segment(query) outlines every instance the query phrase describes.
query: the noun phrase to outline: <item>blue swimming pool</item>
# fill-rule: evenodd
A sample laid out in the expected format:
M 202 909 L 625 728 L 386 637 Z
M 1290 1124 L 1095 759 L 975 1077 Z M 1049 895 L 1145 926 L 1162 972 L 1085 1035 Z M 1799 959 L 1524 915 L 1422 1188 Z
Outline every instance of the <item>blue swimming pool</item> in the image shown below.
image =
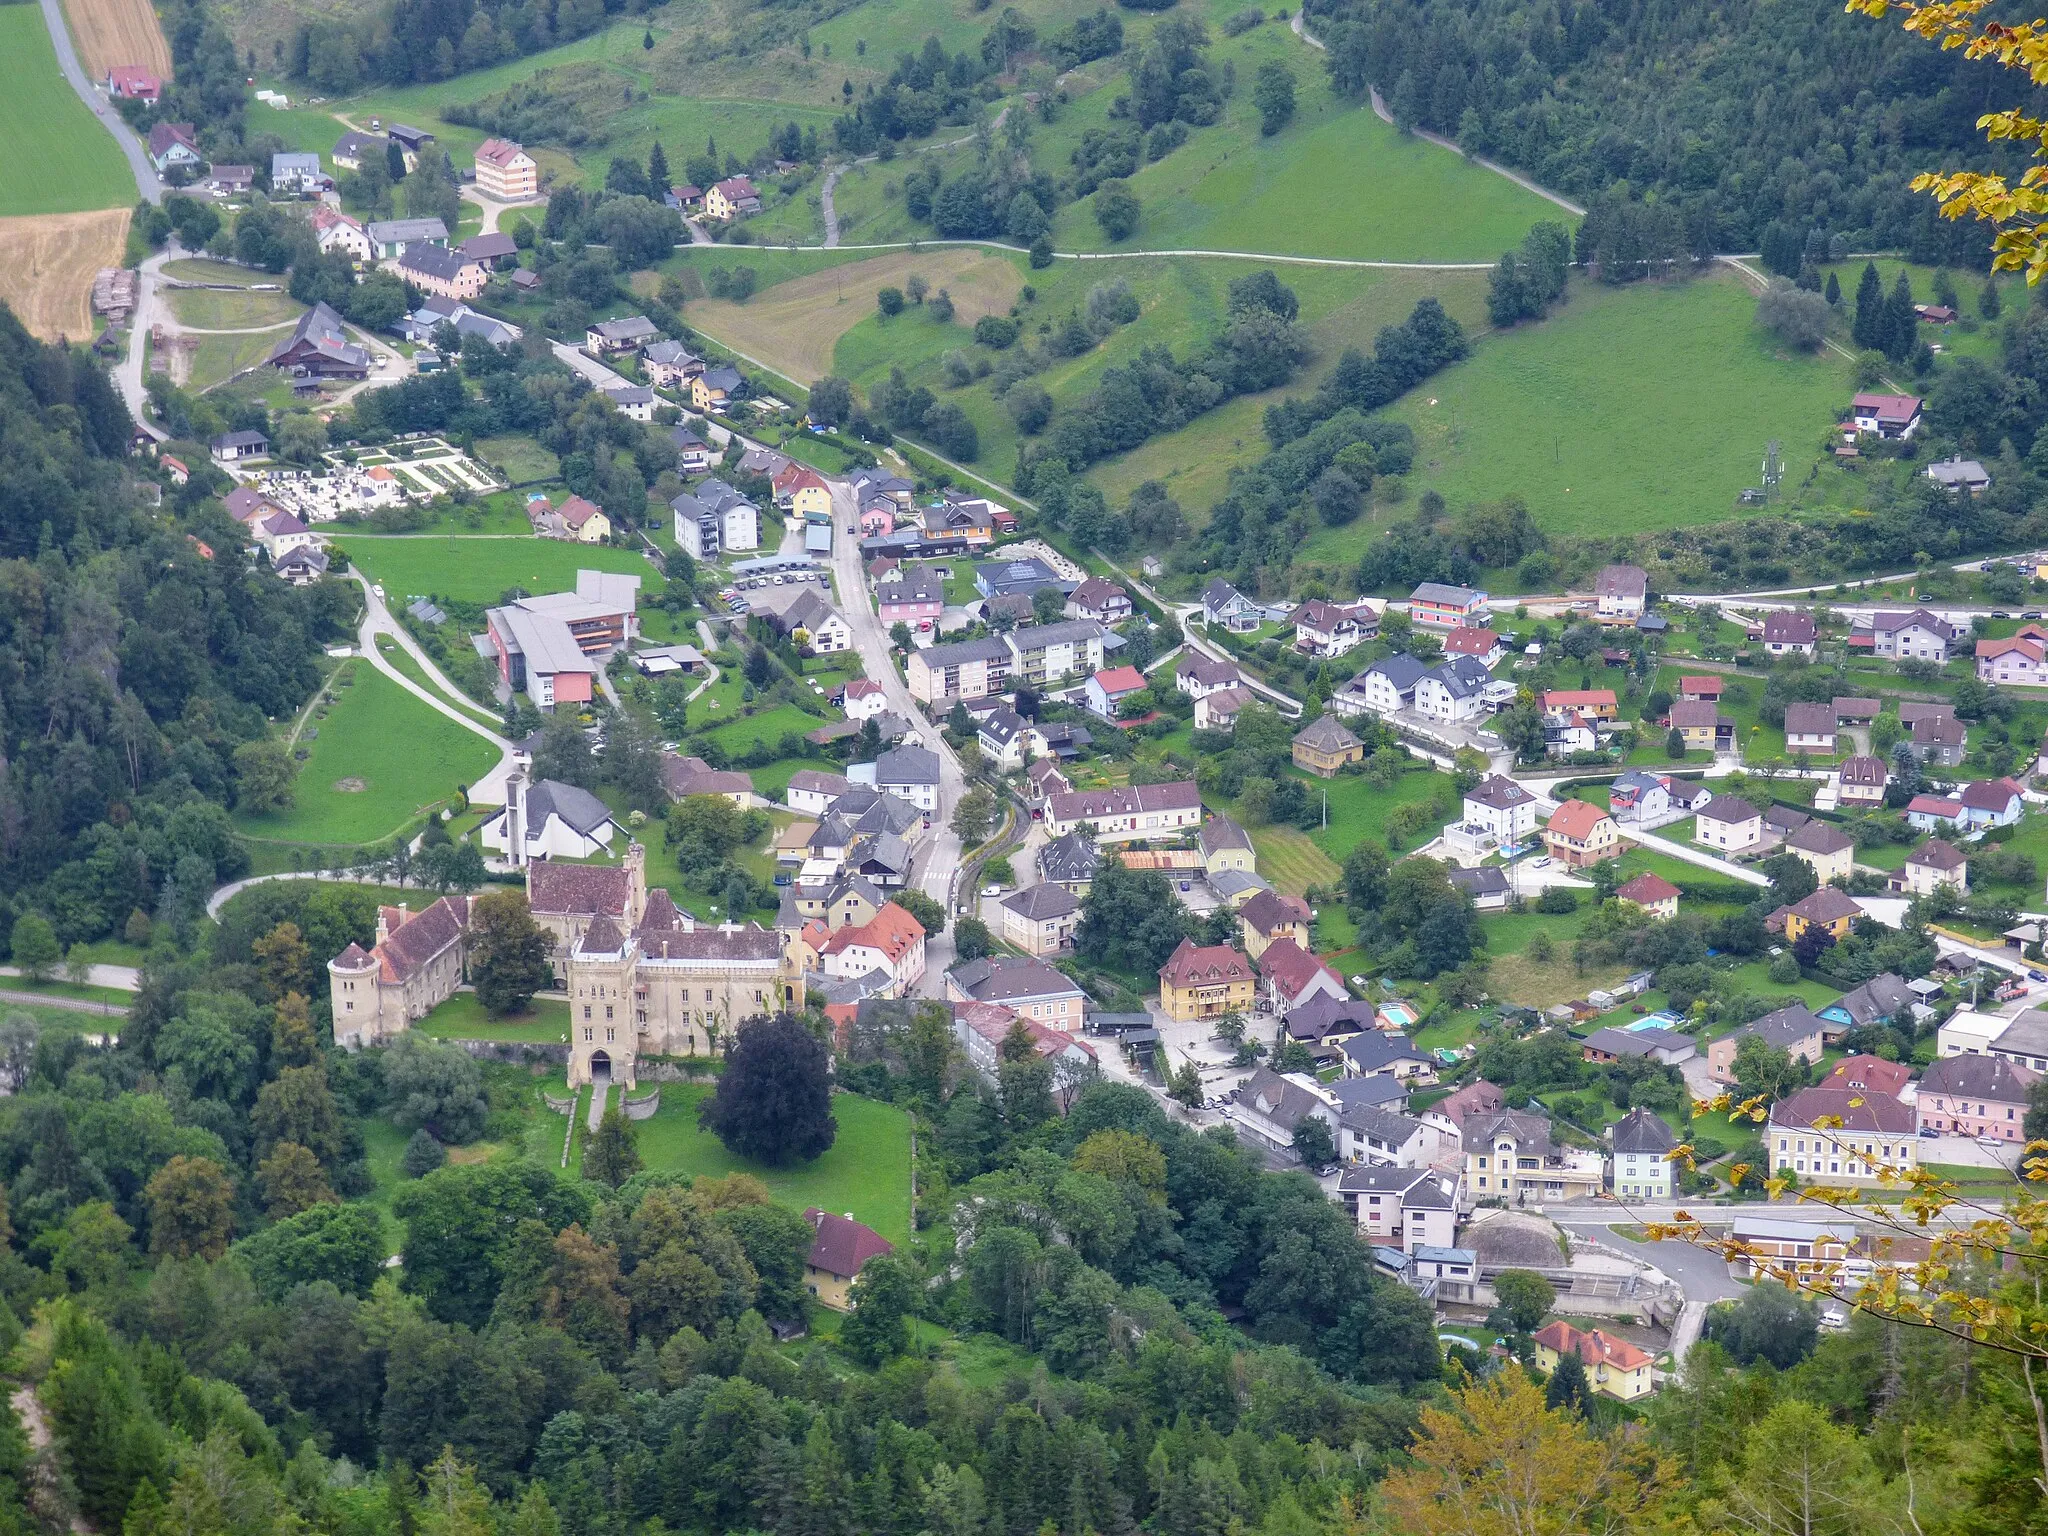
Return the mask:
M 1683 1022 L 1678 1016 L 1669 1012 L 1656 1012 L 1620 1027 L 1626 1032 L 1636 1032 L 1648 1029 L 1674 1029 Z

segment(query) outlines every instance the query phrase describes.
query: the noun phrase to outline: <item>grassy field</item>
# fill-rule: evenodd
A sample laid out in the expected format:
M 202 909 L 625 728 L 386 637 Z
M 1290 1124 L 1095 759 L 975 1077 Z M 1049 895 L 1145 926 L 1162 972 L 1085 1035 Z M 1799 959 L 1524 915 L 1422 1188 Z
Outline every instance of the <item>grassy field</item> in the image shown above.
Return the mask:
M 1788 483 L 1802 476 L 1824 432 L 1852 391 L 1849 365 L 1838 358 L 1784 354 L 1753 322 L 1754 297 L 1733 274 L 1674 284 L 1613 288 L 1574 282 L 1569 302 L 1544 323 L 1484 338 L 1468 359 L 1397 402 L 1390 412 L 1416 429 L 1418 448 L 1414 490 L 1436 488 L 1453 504 L 1522 494 L 1540 525 L 1548 531 L 1593 536 L 1733 518 L 1737 492 L 1756 483 L 1765 445 L 1774 438 L 1784 445 Z M 1303 555 L 1315 559 L 1354 558 L 1375 530 L 1363 521 L 1311 537 Z M 1709 419 L 1691 425 L 1704 402 L 1710 402 Z
M 112 135 L 94 117 L 63 77 L 40 9 L 24 4 L 0 8 L 0 141 L 8 145 L 8 170 L 0 179 L 0 216 L 67 213 L 132 206 L 137 194 L 134 180 Z
M 224 383 L 242 373 L 263 363 L 281 335 L 282 331 L 200 336 L 192 352 L 186 386 L 196 392 L 202 392 Z
M 1062 250 L 1191 248 L 1260 251 L 1294 255 L 1423 262 L 1494 261 L 1539 221 L 1575 222 L 1561 208 L 1436 146 L 1398 132 L 1364 106 L 1334 97 L 1318 57 L 1279 24 L 1266 25 L 1229 40 L 1212 30 L 1211 71 L 1233 62 L 1238 85 L 1217 126 L 1195 130 L 1184 145 L 1130 179 L 1145 209 L 1135 236 L 1118 247 L 1106 242 L 1086 201 L 1064 207 L 1054 219 L 1054 242 Z M 1090 67 L 1106 83 L 1081 99 L 1040 135 L 1037 160 L 1060 165 L 1087 129 L 1108 126 L 1110 104 L 1125 91 L 1118 60 Z M 1263 137 L 1250 83 L 1261 62 L 1284 62 L 1297 77 L 1295 120 L 1274 137 Z
M 283 292 L 261 291 L 245 288 L 240 291 L 226 292 L 213 289 L 166 289 L 166 297 L 177 320 L 185 326 L 202 330 L 250 330 L 283 325 L 295 320 L 306 309 Z
M 606 546 L 586 546 L 529 537 L 497 538 L 425 538 L 348 534 L 337 542 L 367 575 L 386 586 L 388 598 L 400 607 L 413 595 L 438 595 L 465 602 L 496 603 L 507 589 L 517 586 L 535 594 L 574 590 L 577 569 L 598 569 L 642 576 L 644 586 L 655 574 L 645 558 L 630 551 Z
M 514 486 L 542 483 L 555 480 L 560 475 L 560 463 L 556 455 L 529 437 L 480 438 L 475 445 L 476 456 L 484 462 L 502 471 Z
M 166 262 L 162 270 L 167 277 L 180 279 L 190 282 L 246 288 L 264 287 L 281 288 L 281 280 L 277 275 L 229 263 L 203 258 L 186 257 Z
M 741 1171 L 763 1179 L 778 1202 L 800 1210 L 810 1206 L 851 1214 L 896 1244 L 909 1239 L 910 1126 L 907 1115 L 892 1106 L 851 1094 L 835 1094 L 831 1106 L 839 1128 L 834 1146 L 810 1164 L 794 1168 L 772 1168 L 732 1156 L 715 1137 L 697 1127 L 697 1106 L 710 1090 L 702 1086 L 665 1084 L 659 1113 L 636 1126 L 639 1149 L 646 1168 L 720 1177 Z
M 237 817 L 238 826 L 250 837 L 267 841 L 355 846 L 387 838 L 451 796 L 457 785 L 475 783 L 497 760 L 489 743 L 426 706 L 365 663 L 353 663 L 354 685 L 338 691 L 333 709 L 317 725 L 320 735 L 308 744 L 311 756 L 300 766 L 295 807 L 285 813 Z
M 881 268 L 789 261 L 801 283 L 786 279 L 739 306 L 693 301 L 689 321 L 714 339 L 808 383 L 822 371 L 813 335 L 834 337 L 830 369 L 867 391 L 896 368 L 962 409 L 975 422 L 981 446 L 975 467 L 1001 480 L 1009 474 L 1021 439 L 1008 411 L 984 380 L 960 388 L 945 383 L 941 365 L 946 353 L 961 348 L 971 359 L 994 360 L 963 325 L 939 325 L 912 311 L 885 322 L 873 306 L 874 282 L 856 277 Z M 1260 421 L 1267 406 L 1288 393 L 1303 393 L 1334 368 L 1347 346 L 1369 350 L 1379 328 L 1403 320 L 1420 298 L 1433 295 L 1468 329 L 1485 325 L 1483 273 L 1282 267 L 1278 275 L 1296 292 L 1315 355 L 1291 386 L 1229 402 L 1185 427 L 1093 467 L 1087 476 L 1119 505 L 1142 480 L 1159 479 L 1197 517 L 1223 492 L 1231 468 L 1258 460 L 1268 449 Z M 1258 269 L 1254 262 L 1189 257 L 1147 258 L 1114 263 L 1066 262 L 1032 273 L 1021 256 L 977 258 L 986 266 L 1005 261 L 1034 292 L 1019 312 L 1028 335 L 1083 308 L 1094 285 L 1119 278 L 1129 281 L 1143 306 L 1141 316 L 1080 357 L 1059 361 L 1036 377 L 1059 405 L 1077 404 L 1109 368 L 1130 363 L 1145 347 L 1166 346 L 1182 358 L 1204 347 L 1223 325 L 1229 281 Z M 676 257 L 677 269 L 747 261 L 769 282 L 771 254 L 699 248 Z M 889 269 L 937 271 L 944 252 L 924 252 L 913 262 L 889 258 Z M 807 301 L 786 309 L 778 296 L 801 285 Z M 797 338 L 785 346 L 773 340 L 793 331 Z
M 413 1026 L 421 1032 L 437 1039 L 471 1039 L 539 1044 L 559 1044 L 567 1039 L 569 1020 L 567 1004 L 536 1000 L 525 1014 L 495 1019 L 487 1014 L 473 992 L 457 992 Z

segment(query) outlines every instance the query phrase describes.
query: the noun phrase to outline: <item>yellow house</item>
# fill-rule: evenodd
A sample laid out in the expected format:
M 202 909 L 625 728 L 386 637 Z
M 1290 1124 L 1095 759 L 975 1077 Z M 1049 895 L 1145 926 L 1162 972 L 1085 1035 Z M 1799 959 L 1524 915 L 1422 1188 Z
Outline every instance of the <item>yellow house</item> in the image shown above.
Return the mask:
M 1847 937 L 1854 921 L 1862 916 L 1862 909 L 1845 893 L 1838 888 L 1824 886 L 1785 911 L 1785 938 L 1795 944 L 1809 928 L 1821 927 L 1838 941 Z
M 893 1245 L 849 1214 L 841 1216 L 810 1207 L 804 1214 L 814 1229 L 814 1241 L 805 1263 L 805 1287 L 823 1305 L 838 1311 L 850 1310 L 850 1286 L 864 1265 L 874 1258 L 893 1251 Z
M 724 411 L 743 381 L 737 370 L 725 364 L 711 367 L 691 381 L 691 396 L 693 408 L 700 412 Z
M 1364 754 L 1363 742 L 1332 716 L 1325 715 L 1312 722 L 1292 738 L 1291 749 L 1293 763 L 1305 771 L 1326 778 L 1334 777 L 1347 764 L 1361 761 Z
M 1268 890 L 1261 890 L 1251 896 L 1238 911 L 1245 949 L 1255 960 L 1280 938 L 1291 938 L 1306 952 L 1312 952 L 1311 933 L 1312 912 L 1303 901 Z
M 1168 1017 L 1178 1022 L 1221 1017 L 1229 1012 L 1251 1013 L 1256 1002 L 1257 978 L 1249 956 L 1228 945 L 1200 946 L 1185 938 L 1159 971 L 1162 1007 Z
M 1542 835 L 1550 855 L 1567 867 L 1583 867 L 1613 857 L 1620 851 L 1618 829 L 1608 813 L 1590 802 L 1573 799 L 1562 802 L 1549 820 Z
M 1203 823 L 1198 837 L 1206 873 L 1211 876 L 1229 873 L 1252 875 L 1257 871 L 1254 845 L 1242 827 L 1226 816 L 1211 816 Z
M 606 543 L 611 536 L 612 528 L 608 518 L 601 508 L 582 497 L 572 495 L 557 510 L 572 540 L 588 544 Z
M 808 466 L 792 463 L 774 477 L 771 484 L 775 500 L 779 506 L 810 519 L 829 521 L 831 516 L 831 493 L 827 482 L 814 470 Z
M 1560 1320 L 1546 1325 L 1533 1336 L 1538 1368 L 1547 1373 L 1554 1373 L 1565 1354 L 1575 1355 L 1583 1362 L 1592 1390 L 1622 1401 L 1633 1401 L 1646 1395 L 1655 1388 L 1651 1373 L 1653 1357 L 1628 1341 L 1610 1337 L 1598 1329 L 1583 1332 Z

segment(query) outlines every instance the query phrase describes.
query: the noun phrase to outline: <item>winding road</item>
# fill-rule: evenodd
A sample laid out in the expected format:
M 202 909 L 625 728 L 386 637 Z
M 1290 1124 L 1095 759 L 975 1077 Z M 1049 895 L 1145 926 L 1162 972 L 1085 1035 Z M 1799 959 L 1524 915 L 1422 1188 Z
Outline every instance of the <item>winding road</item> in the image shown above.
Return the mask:
M 144 145 L 108 99 L 89 80 L 78 57 L 62 12 L 60 0 L 39 0 L 63 75 L 76 93 L 113 136 L 127 160 L 141 197 L 153 203 L 161 203 L 166 188 L 149 159 Z

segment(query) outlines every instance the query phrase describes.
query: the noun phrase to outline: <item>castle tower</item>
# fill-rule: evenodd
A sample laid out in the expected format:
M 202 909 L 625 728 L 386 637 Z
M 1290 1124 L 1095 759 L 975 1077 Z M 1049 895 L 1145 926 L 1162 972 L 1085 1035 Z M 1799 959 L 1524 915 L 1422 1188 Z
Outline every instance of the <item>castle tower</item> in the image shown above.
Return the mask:
M 507 776 L 505 792 L 506 796 L 505 819 L 509 863 L 516 869 L 526 864 L 525 846 L 526 838 L 524 823 L 526 781 L 524 756 L 515 756 L 514 764 Z
M 629 878 L 628 902 L 624 925 L 629 932 L 639 927 L 645 914 L 647 903 L 647 889 L 645 868 L 646 854 L 644 845 L 637 840 L 630 843 L 623 862 Z
M 380 1019 L 381 1007 L 377 959 L 353 941 L 329 962 L 334 1039 L 339 1046 L 352 1050 L 377 1041 L 381 1036 Z
M 634 982 L 635 942 L 601 913 L 572 945 L 567 966 L 567 988 L 570 999 L 570 1040 L 569 1081 L 572 1088 L 594 1081 L 600 1069 L 611 1084 L 635 1085 L 638 1036 Z

